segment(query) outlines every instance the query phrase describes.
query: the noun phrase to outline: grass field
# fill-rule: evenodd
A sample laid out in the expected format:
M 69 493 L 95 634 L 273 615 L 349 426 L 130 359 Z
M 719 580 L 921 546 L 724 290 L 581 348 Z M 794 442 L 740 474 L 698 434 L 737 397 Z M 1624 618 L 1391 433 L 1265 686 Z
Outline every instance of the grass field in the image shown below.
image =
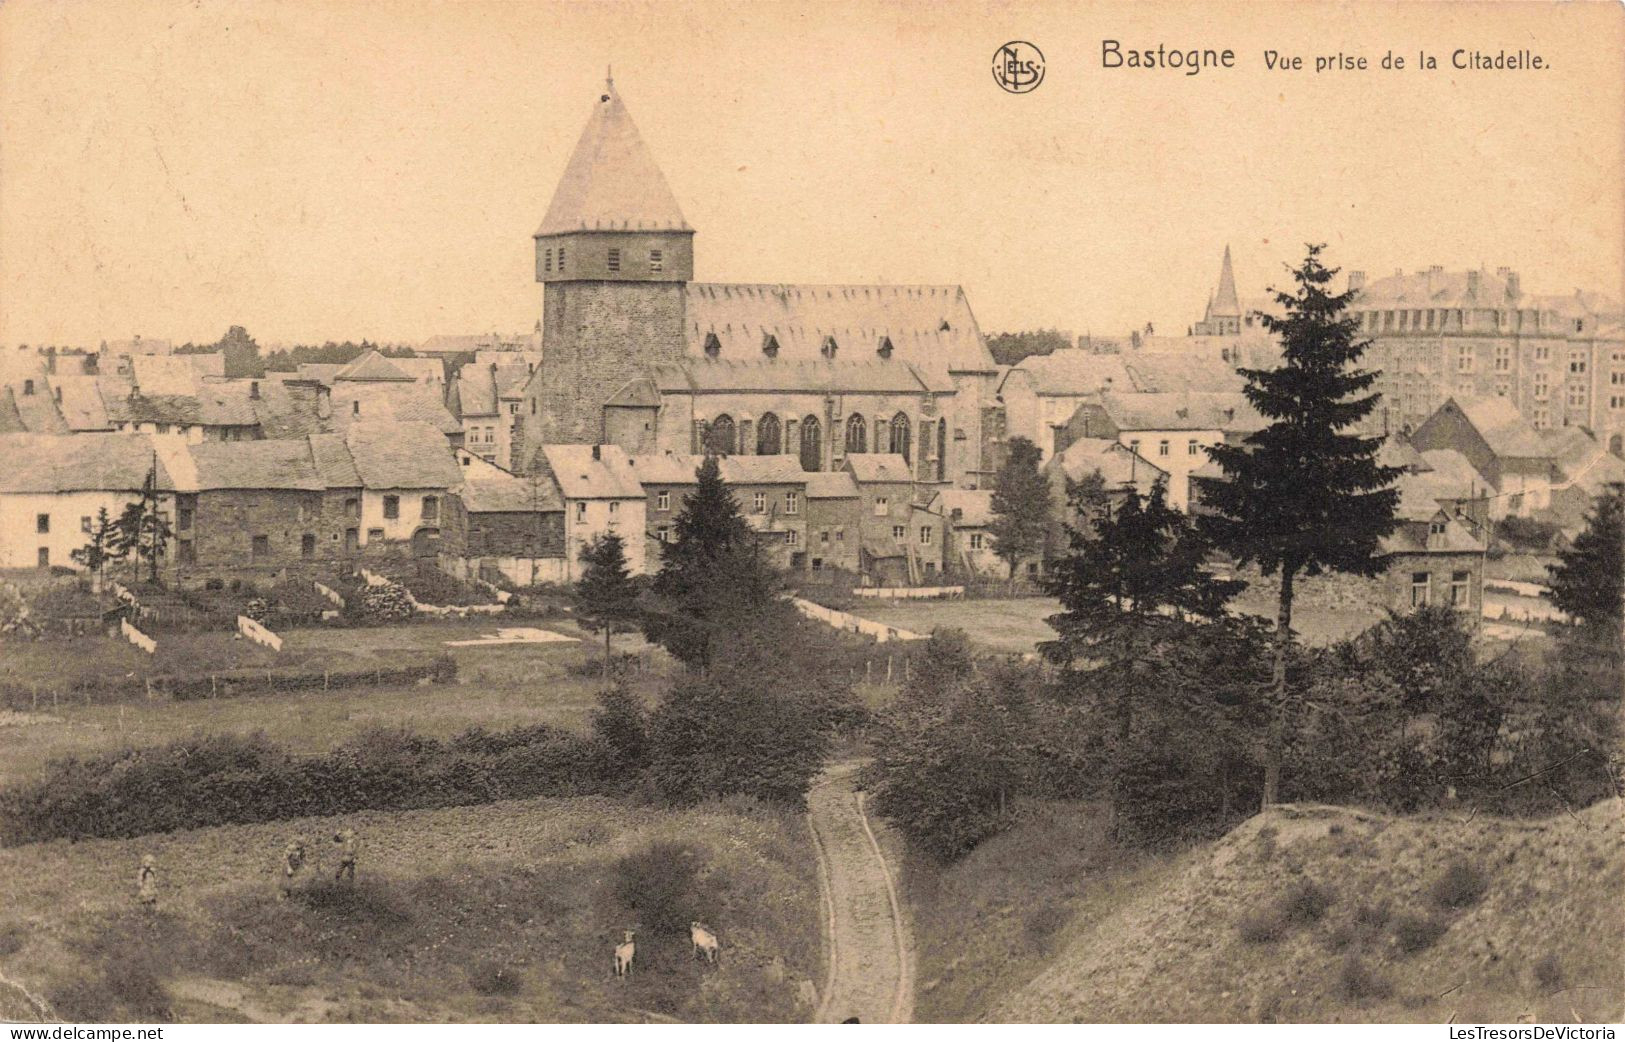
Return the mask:
M 792 1021 L 806 1018 L 800 982 L 820 979 L 820 898 L 802 819 L 738 800 L 672 812 L 604 798 L 526 800 L 446 810 L 382 813 L 200 830 L 118 841 L 56 842 L 0 850 L 0 971 L 48 998 L 61 1018 L 84 1021 L 386 1021 L 612 1022 L 672 1018 L 688 1021 Z M 642 929 L 635 973 L 626 983 L 612 979 L 612 951 L 624 930 L 641 924 L 610 886 L 616 859 L 668 840 L 689 843 L 702 862 L 693 914 L 717 929 L 724 948 L 718 968 L 692 961 L 687 936 L 663 937 Z M 362 841 L 358 886 L 308 885 L 289 902 L 276 900 L 276 861 L 288 836 L 319 842 L 340 827 L 355 827 Z M 159 911 L 149 914 L 134 901 L 135 869 L 145 853 L 157 857 L 161 885 Z
M 450 620 L 394 627 L 296 630 L 286 633 L 285 654 L 334 663 L 334 669 L 354 669 L 426 659 L 442 652 L 451 654 L 459 666 L 454 683 L 303 691 L 177 702 L 162 700 L 119 704 L 42 703 L 39 712 L 0 715 L 0 786 L 29 777 L 51 759 L 121 747 L 156 744 L 195 733 L 249 733 L 260 730 L 295 753 L 319 753 L 370 727 L 403 726 L 441 738 L 476 725 L 494 729 L 541 722 L 581 731 L 587 726 L 601 685 L 596 677 L 574 675 L 571 668 L 602 648 L 594 642 L 448 648 L 445 643 L 494 632 L 497 624 L 480 620 Z M 82 641 L 23 645 L 32 655 L 46 649 L 95 648 L 97 653 L 146 655 L 120 643 Z M 633 680 L 633 687 L 651 698 L 663 682 L 668 662 L 661 653 L 649 652 L 651 672 Z M 634 636 L 619 636 L 616 652 L 649 650 Z M 580 636 L 571 623 L 551 620 L 537 627 Z M 226 644 L 277 657 L 256 644 L 224 638 Z M 48 665 L 36 665 L 47 676 Z

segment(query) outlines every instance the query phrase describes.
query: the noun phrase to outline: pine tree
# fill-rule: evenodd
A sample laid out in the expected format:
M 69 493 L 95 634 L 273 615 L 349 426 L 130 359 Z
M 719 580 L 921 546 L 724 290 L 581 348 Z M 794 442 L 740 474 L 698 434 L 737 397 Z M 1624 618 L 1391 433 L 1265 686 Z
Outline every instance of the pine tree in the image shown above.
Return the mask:
M 1226 603 L 1244 584 L 1215 578 L 1205 570 L 1209 544 L 1186 515 L 1167 506 L 1165 483 L 1159 480 L 1146 498 L 1131 488 L 1118 506 L 1088 524 L 1067 525 L 1069 552 L 1054 563 L 1044 588 L 1060 601 L 1063 611 L 1046 619 L 1058 638 L 1039 645 L 1046 657 L 1070 669 L 1079 662 L 1088 663 L 1088 683 L 1109 688 L 1115 696 L 1119 739 L 1127 739 L 1136 700 L 1149 694 L 1148 674 L 1172 667 L 1177 645 L 1187 637 L 1190 621 L 1215 621 L 1224 617 Z M 1083 514 L 1093 487 L 1081 482 L 1073 486 L 1075 507 Z
M 71 552 L 71 559 L 85 566 L 91 574 L 94 590 L 99 593 L 107 563 L 115 557 L 116 526 L 105 506 L 100 508 L 89 532 L 89 536 L 85 545 Z
M 1381 438 L 1362 437 L 1350 429 L 1374 410 L 1380 396 L 1368 391 L 1378 374 L 1356 367 L 1369 342 L 1357 340 L 1358 320 L 1344 316 L 1355 291 L 1333 294 L 1327 288 L 1337 271 L 1321 264 L 1321 245 L 1310 244 L 1303 263 L 1292 272 L 1296 291 L 1274 293 L 1283 316 L 1263 315 L 1263 326 L 1279 338 L 1283 352 L 1282 366 L 1269 370 L 1242 369 L 1247 399 L 1270 423 L 1238 445 L 1215 445 L 1208 451 L 1228 480 L 1212 483 L 1208 504 L 1218 513 L 1208 518 L 1213 541 L 1243 564 L 1256 563 L 1264 575 L 1280 575 L 1273 669 L 1273 712 L 1265 742 L 1264 805 L 1277 799 L 1288 698 L 1287 670 L 1295 579 L 1330 572 L 1372 576 L 1381 571 L 1380 540 L 1393 530 L 1398 491 L 1390 487 L 1403 468 L 1381 466 L 1376 458 Z
M 645 615 L 644 631 L 649 640 L 658 643 L 690 667 L 704 671 L 710 664 L 717 640 L 752 624 L 778 602 L 781 585 L 777 572 L 761 557 L 756 535 L 742 517 L 737 503 L 722 478 L 716 458 L 708 456 L 697 471 L 697 484 L 674 523 L 672 541 L 662 544 L 662 567 L 651 584 L 654 609 Z
M 611 682 L 612 636 L 618 632 L 629 632 L 635 628 L 641 616 L 639 604 L 639 585 L 630 574 L 621 537 L 610 532 L 585 546 L 579 556 L 585 568 L 575 587 L 575 616 L 590 630 L 603 633 L 604 640 L 603 685 L 607 689 Z
M 992 519 L 989 528 L 995 555 L 1007 563 L 1012 589 L 1019 561 L 1042 550 L 1050 520 L 1051 492 L 1049 483 L 1039 470 L 1041 451 L 1028 439 L 1016 437 L 1008 443 L 1006 456 L 996 475 L 991 502 Z
M 1588 517 L 1586 527 L 1575 539 L 1571 547 L 1561 553 L 1559 563 L 1549 566 L 1553 603 L 1571 617 L 1578 620 L 1609 648 L 1618 649 L 1625 623 L 1625 485 L 1612 484 L 1598 496 Z
M 155 461 L 145 480 L 140 499 L 127 505 L 114 526 L 114 555 L 120 559 L 132 557 L 134 570 L 138 573 L 141 563 L 146 562 L 149 567 L 149 582 L 158 582 L 158 567 L 173 534 L 167 518 L 160 512 Z

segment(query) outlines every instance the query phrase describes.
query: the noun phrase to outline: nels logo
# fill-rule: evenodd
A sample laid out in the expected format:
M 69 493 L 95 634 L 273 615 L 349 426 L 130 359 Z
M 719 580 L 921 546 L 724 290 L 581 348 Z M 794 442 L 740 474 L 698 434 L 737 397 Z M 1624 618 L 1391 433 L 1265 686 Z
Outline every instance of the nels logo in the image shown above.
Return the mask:
M 1033 44 L 1025 41 L 1012 41 L 1001 46 L 993 57 L 992 70 L 994 79 L 1003 90 L 1012 93 L 1027 93 L 1037 88 L 1044 78 L 1045 68 L 1044 58 L 1041 51 Z

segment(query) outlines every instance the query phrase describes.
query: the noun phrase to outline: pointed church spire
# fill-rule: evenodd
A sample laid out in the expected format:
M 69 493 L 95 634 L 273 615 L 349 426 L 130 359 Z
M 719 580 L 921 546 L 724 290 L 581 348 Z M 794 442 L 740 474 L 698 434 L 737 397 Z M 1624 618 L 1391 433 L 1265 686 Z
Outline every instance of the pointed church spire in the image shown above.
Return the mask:
M 1233 273 L 1230 247 L 1226 245 L 1223 257 L 1220 279 L 1217 292 L 1210 306 L 1210 315 L 1223 316 L 1239 316 L 1241 311 Z

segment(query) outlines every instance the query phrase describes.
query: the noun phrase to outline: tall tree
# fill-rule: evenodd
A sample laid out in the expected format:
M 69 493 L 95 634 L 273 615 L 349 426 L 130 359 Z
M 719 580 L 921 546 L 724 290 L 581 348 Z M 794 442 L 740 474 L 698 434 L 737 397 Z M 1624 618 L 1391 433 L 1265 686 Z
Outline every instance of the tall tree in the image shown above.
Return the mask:
M 618 632 L 629 632 L 635 628 L 641 616 L 639 605 L 639 585 L 630 574 L 621 536 L 609 532 L 584 547 L 580 555 L 584 570 L 575 587 L 575 616 L 589 629 L 604 635 L 603 685 L 607 690 L 611 682 L 612 636 Z
M 107 563 L 115 557 L 114 549 L 117 533 L 116 524 L 111 518 L 105 506 L 99 509 L 90 529 L 85 545 L 71 552 L 70 558 L 85 566 L 91 574 L 94 592 L 100 592 Z
M 1612 484 L 1598 496 L 1588 517 L 1586 526 L 1569 548 L 1561 552 L 1557 564 L 1549 566 L 1553 602 L 1569 616 L 1582 622 L 1589 631 L 1615 645 L 1619 642 L 1625 614 L 1625 485 Z
M 1012 590 L 1019 560 L 1042 551 L 1051 516 L 1051 487 L 1039 469 L 1041 454 L 1037 446 L 1024 437 L 1015 437 L 1008 443 L 1005 458 L 996 475 L 991 501 L 992 519 L 989 525 L 995 555 L 1007 563 Z
M 706 670 L 713 659 L 716 644 L 777 604 L 781 583 L 776 571 L 762 558 L 755 533 L 746 523 L 714 457 L 707 457 L 698 469 L 696 490 L 685 498 L 682 510 L 674 521 L 672 541 L 662 544 L 662 567 L 651 583 L 652 605 L 644 617 L 644 634 L 693 669 Z
M 1371 576 L 1381 571 L 1380 540 L 1393 530 L 1398 491 L 1391 487 L 1403 468 L 1382 466 L 1376 458 L 1381 438 L 1360 436 L 1351 429 L 1375 409 L 1380 396 L 1368 391 L 1378 374 L 1357 367 L 1368 342 L 1358 339 L 1358 321 L 1344 314 L 1355 292 L 1331 293 L 1328 288 L 1337 271 L 1320 262 L 1321 245 L 1309 244 L 1304 261 L 1292 273 L 1296 290 L 1274 292 L 1282 315 L 1262 315 L 1263 324 L 1282 343 L 1283 361 L 1278 369 L 1243 369 L 1246 397 L 1270 423 L 1237 445 L 1215 445 L 1208 451 L 1227 479 L 1212 484 L 1208 522 L 1215 542 L 1243 564 L 1256 563 L 1264 575 L 1280 575 L 1274 645 L 1272 713 L 1265 737 L 1263 803 L 1277 800 L 1289 697 L 1287 673 L 1295 579 L 1332 572 Z
M 1046 620 L 1058 637 L 1039 646 L 1045 656 L 1069 669 L 1084 662 L 1091 685 L 1112 691 L 1120 740 L 1129 736 L 1135 700 L 1148 694 L 1149 673 L 1173 667 L 1176 647 L 1187 635 L 1189 621 L 1217 621 L 1225 616 L 1226 604 L 1245 584 L 1215 578 L 1206 569 L 1209 544 L 1188 517 L 1167 505 L 1165 484 L 1158 480 L 1147 498 L 1131 488 L 1116 507 L 1091 520 L 1067 525 L 1069 552 L 1054 562 L 1044 588 L 1060 601 L 1063 611 Z M 1097 489 L 1083 482 L 1073 485 L 1073 508 L 1081 515 L 1090 509 Z
M 158 582 L 158 568 L 173 534 L 168 519 L 160 512 L 155 461 L 145 480 L 140 500 L 128 503 L 115 525 L 113 544 L 115 556 L 121 559 L 132 556 L 135 572 L 144 561 L 149 566 L 149 582 Z

